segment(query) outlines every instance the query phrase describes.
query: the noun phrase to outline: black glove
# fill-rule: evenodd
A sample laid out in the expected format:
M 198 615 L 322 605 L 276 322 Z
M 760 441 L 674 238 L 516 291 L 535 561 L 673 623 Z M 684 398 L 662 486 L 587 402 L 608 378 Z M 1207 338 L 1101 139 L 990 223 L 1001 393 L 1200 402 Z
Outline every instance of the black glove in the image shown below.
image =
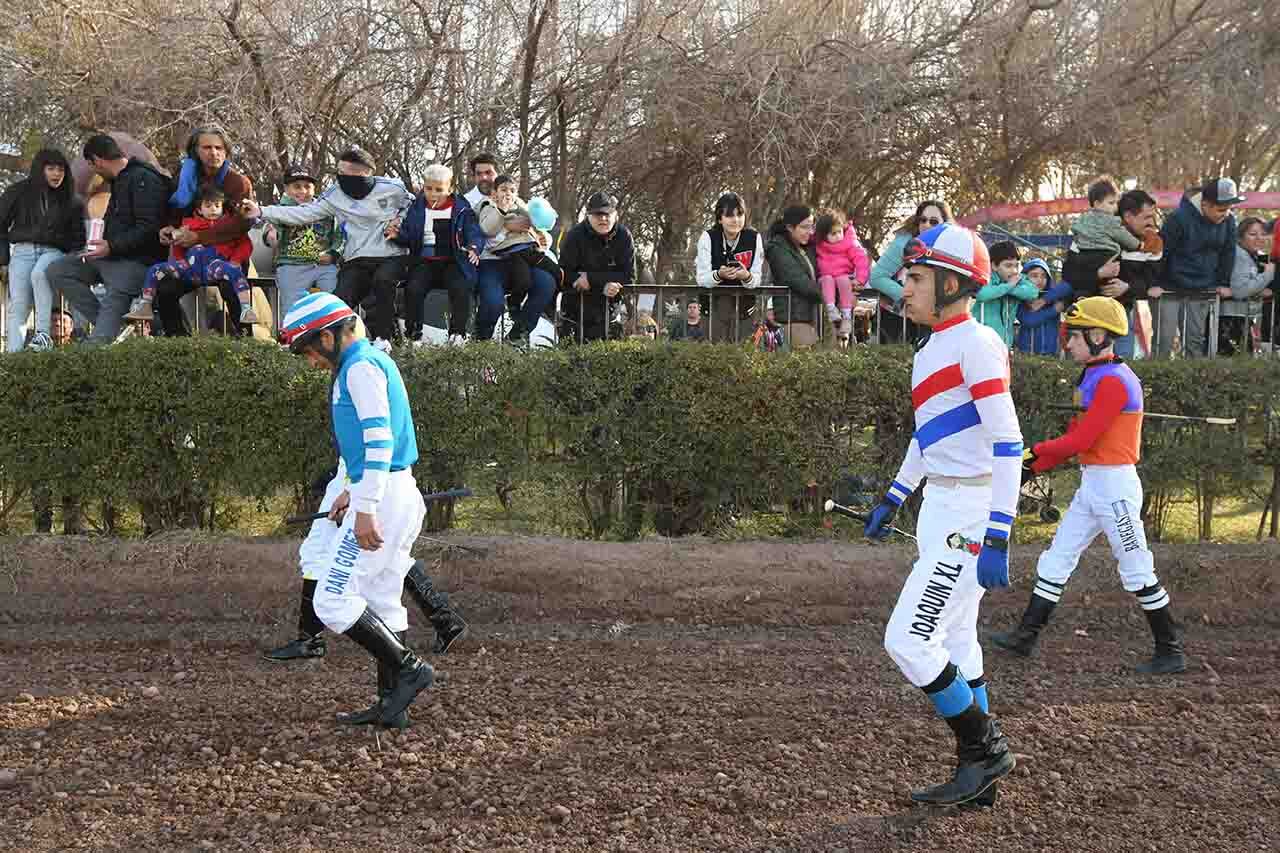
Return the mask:
M 1038 475 L 1032 467 L 1038 457 L 1034 450 L 1028 447 L 1024 449 L 1022 460 L 1021 479 L 1021 484 L 1025 485 L 1030 480 Z

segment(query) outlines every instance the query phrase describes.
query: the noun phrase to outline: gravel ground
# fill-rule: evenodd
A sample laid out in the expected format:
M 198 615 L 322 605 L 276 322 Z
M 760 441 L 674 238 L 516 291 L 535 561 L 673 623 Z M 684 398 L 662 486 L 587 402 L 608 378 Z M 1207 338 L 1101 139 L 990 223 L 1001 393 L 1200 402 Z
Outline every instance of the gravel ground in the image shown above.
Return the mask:
M 993 702 L 1020 762 L 993 810 L 931 810 L 910 805 L 909 789 L 948 776 L 954 744 L 920 692 L 905 683 L 881 649 L 881 633 L 911 556 L 904 547 L 822 543 L 586 542 L 528 538 L 455 539 L 486 553 L 447 561 L 437 575 L 473 623 L 471 636 L 435 662 L 438 682 L 412 708 L 413 727 L 399 735 L 336 728 L 332 714 L 368 704 L 373 668 L 354 643 L 333 638 L 325 660 L 285 666 L 260 660 L 259 651 L 289 637 L 295 611 L 294 542 L 171 537 L 142 544 L 46 537 L 10 540 L 0 567 L 0 849 L 26 850 L 513 851 L 1053 851 L 1272 851 L 1280 822 L 1280 619 L 1276 545 L 1158 548 L 1157 564 L 1187 631 L 1191 668 L 1182 676 L 1157 680 L 1131 674 L 1150 648 L 1145 623 L 1103 549 L 1087 553 L 1036 659 L 1027 662 L 988 652 Z M 1015 550 L 1015 589 L 986 597 L 982 629 L 1007 628 L 1025 605 L 1037 549 Z M 420 650 L 430 647 L 419 613 L 410 614 Z

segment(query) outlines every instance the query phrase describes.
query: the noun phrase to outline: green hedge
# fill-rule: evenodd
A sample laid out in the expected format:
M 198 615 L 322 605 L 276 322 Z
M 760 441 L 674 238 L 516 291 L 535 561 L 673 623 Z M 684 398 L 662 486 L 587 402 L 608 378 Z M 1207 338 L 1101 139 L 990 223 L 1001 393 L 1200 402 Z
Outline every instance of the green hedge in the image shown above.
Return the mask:
M 444 488 L 476 481 L 495 462 L 503 497 L 536 480 L 573 501 L 587 535 L 634 534 L 650 521 L 667 533 L 703 529 L 717 507 L 801 506 L 805 495 L 839 494 L 854 474 L 882 485 L 897 468 L 910 435 L 909 350 L 887 347 L 768 355 L 728 346 L 620 343 L 523 353 L 493 345 L 397 352 L 413 404 L 421 458 L 416 473 L 422 488 Z M 130 341 L 110 348 L 15 354 L 0 358 L 0 484 L 8 506 L 33 485 L 62 494 L 102 496 L 142 506 L 149 530 L 197 524 L 215 526 L 218 500 L 231 495 L 264 499 L 289 491 L 304 503 L 308 484 L 334 461 L 325 400 L 329 377 L 268 344 L 207 339 Z M 1248 488 L 1269 491 L 1280 448 L 1267 428 L 1272 399 L 1280 383 L 1273 361 L 1243 360 L 1138 362 L 1149 411 L 1240 417 L 1240 428 L 1205 428 L 1147 422 L 1141 471 L 1150 493 L 1148 513 L 1155 520 L 1171 496 L 1195 496 L 1211 522 L 1214 499 Z M 1063 362 L 1015 355 L 1013 386 L 1027 441 L 1060 433 L 1066 418 L 1042 404 L 1069 401 L 1078 368 Z M 434 527 L 448 526 L 447 506 L 433 517 Z

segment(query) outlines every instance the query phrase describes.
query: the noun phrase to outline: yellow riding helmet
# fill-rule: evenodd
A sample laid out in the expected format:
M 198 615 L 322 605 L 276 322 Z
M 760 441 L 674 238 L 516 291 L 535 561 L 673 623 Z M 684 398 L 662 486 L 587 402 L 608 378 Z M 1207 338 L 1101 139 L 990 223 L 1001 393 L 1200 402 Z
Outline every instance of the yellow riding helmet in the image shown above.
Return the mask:
M 1129 333 L 1127 313 L 1119 302 L 1110 297 L 1098 295 L 1083 298 L 1072 304 L 1064 314 L 1064 322 L 1070 328 L 1101 328 L 1121 338 Z

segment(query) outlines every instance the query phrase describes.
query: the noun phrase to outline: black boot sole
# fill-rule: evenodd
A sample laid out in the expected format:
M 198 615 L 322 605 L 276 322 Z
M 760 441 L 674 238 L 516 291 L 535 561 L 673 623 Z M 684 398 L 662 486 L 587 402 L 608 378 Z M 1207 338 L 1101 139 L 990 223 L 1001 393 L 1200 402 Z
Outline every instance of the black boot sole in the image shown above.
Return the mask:
M 999 649 L 1024 658 L 1030 658 L 1034 656 L 1038 643 L 1027 644 L 1019 642 L 1013 638 L 1010 632 L 1000 632 L 989 635 L 990 642 Z
M 973 790 L 962 792 L 953 797 L 945 799 L 930 798 L 926 797 L 927 789 L 923 791 L 912 791 L 911 796 L 912 801 L 920 804 L 941 807 L 952 807 L 966 805 L 984 796 L 991 787 L 1000 779 L 1012 772 L 1016 765 L 1016 761 L 1011 753 L 1006 753 L 1007 761 L 1003 760 L 993 767 L 986 769 L 983 782 Z
M 998 783 L 994 782 L 986 790 L 973 799 L 960 805 L 959 808 L 973 810 L 995 807 L 998 797 Z
M 421 662 L 411 674 L 401 674 L 393 691 L 386 699 L 380 713 L 380 723 L 385 727 L 391 727 L 420 693 L 431 687 L 434 681 L 434 672 L 431 666 Z
M 433 654 L 442 655 L 447 653 L 453 646 L 458 641 L 466 637 L 469 632 L 469 626 L 464 623 L 461 630 L 441 642 L 441 635 L 437 633 L 437 638 L 432 650 Z

